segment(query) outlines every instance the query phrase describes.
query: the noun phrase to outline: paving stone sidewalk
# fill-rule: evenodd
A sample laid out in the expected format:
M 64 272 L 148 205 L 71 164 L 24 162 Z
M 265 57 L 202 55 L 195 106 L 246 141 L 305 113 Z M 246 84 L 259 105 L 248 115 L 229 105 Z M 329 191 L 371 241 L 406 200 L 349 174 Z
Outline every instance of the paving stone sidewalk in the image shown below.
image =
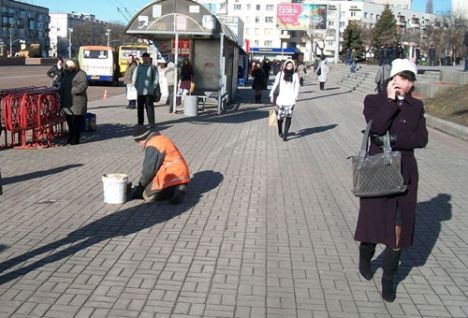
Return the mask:
M 176 206 L 161 202 L 154 204 L 132 201 L 118 206 L 103 203 L 101 176 L 106 173 L 126 173 L 135 183 L 141 169 L 143 152 L 130 136 L 137 112 L 125 108 L 124 95 L 90 103 L 90 111 L 97 114 L 98 131 L 84 134 L 82 145 L 33 150 L 0 150 L 4 192 L 0 199 L 0 317 L 361 317 L 468 317 L 468 220 L 467 215 L 468 143 L 431 129 L 428 148 L 417 151 L 420 173 L 420 186 L 414 246 L 403 252 L 401 269 L 398 278 L 398 297 L 394 303 L 386 303 L 380 298 L 381 256 L 374 262 L 375 278 L 366 282 L 357 272 L 357 244 L 353 239 L 359 201 L 351 193 L 351 170 L 348 156 L 357 153 L 363 128 L 362 97 L 328 82 L 326 92 L 319 91 L 316 79 L 309 75 L 296 107 L 289 140 L 283 143 L 275 129 L 267 126 L 268 104 L 249 104 L 253 97 L 250 89 L 242 89 L 234 107 L 218 117 L 214 107 L 196 117 L 168 113 L 166 106 L 156 107 L 157 128 L 175 141 L 190 166 L 192 177 L 188 195 L 182 204 Z

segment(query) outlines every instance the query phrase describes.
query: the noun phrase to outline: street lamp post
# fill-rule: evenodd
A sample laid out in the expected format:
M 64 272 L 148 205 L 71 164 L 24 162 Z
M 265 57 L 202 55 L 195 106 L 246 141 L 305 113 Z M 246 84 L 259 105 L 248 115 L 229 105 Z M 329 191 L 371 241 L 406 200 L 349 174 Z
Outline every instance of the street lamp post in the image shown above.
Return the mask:
M 107 46 L 111 45 L 110 44 L 110 39 L 111 29 L 106 29 L 106 33 L 105 33 L 107 37 Z
M 10 24 L 10 43 L 9 54 L 11 58 L 13 55 L 13 27 L 15 23 L 15 21 L 12 21 Z
M 68 28 L 68 36 L 69 34 L 68 43 L 69 41 L 68 46 L 69 59 L 70 57 L 71 59 L 72 51 L 72 46 L 71 37 L 73 30 L 73 28 Z

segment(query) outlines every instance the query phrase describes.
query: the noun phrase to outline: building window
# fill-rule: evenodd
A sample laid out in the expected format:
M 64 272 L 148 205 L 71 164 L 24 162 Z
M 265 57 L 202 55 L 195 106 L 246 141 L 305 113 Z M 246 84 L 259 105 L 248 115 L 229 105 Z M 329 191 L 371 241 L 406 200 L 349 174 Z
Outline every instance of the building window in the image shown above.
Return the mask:
M 259 4 L 256 5 L 256 10 L 259 11 L 261 10 L 261 5 Z
M 351 17 L 355 17 L 356 15 L 356 11 L 351 11 L 350 14 Z
M 255 35 L 258 36 L 263 36 L 264 34 L 264 29 L 262 28 L 256 28 L 255 31 Z
M 368 13 L 366 12 L 364 12 L 364 18 L 367 18 L 368 17 Z
M 255 22 L 258 23 L 260 22 L 260 17 L 258 16 L 255 17 Z
M 334 45 L 334 41 L 327 41 L 327 45 L 329 46 L 333 46 Z
M 343 21 L 341 22 L 340 23 L 340 28 L 344 28 L 346 24 L 347 23 Z
M 273 44 L 271 40 L 266 40 L 268 41 L 264 41 L 264 46 L 267 47 L 272 47 Z
M 242 8 L 241 4 L 234 4 L 234 10 L 239 11 L 242 9 L 241 6 Z
M 259 44 L 259 40 L 255 40 L 254 42 L 255 46 L 257 46 L 258 48 Z
M 334 21 L 328 21 L 328 25 L 329 27 L 334 26 Z
M 374 18 L 374 14 L 372 13 L 370 13 L 370 19 L 373 19 Z
M 267 4 L 266 7 L 266 11 L 274 11 L 274 5 L 270 4 Z
M 247 10 L 250 10 L 251 8 L 251 4 L 247 4 Z
M 271 16 L 266 16 L 265 19 L 265 23 L 273 23 L 273 17 Z

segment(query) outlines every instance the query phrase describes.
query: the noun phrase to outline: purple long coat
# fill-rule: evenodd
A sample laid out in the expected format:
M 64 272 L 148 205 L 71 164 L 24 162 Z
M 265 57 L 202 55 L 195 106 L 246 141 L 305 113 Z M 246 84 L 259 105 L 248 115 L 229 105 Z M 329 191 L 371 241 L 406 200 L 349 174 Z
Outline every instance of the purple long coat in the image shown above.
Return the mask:
M 392 149 L 402 152 L 402 175 L 408 190 L 403 194 L 384 197 L 370 198 L 361 198 L 359 213 L 355 235 L 355 240 L 363 242 L 380 243 L 396 248 L 395 229 L 395 222 L 397 207 L 401 212 L 401 234 L 399 247 L 404 248 L 411 246 L 413 239 L 417 198 L 418 174 L 417 163 L 414 154 L 414 148 L 424 148 L 428 141 L 428 133 L 424 116 L 424 107 L 421 101 L 410 96 L 406 96 L 404 100 L 395 102 L 387 98 L 386 90 L 378 94 L 365 96 L 364 105 L 364 115 L 367 122 L 373 119 L 371 133 L 382 135 L 389 129 L 391 135 L 396 135 L 396 142 Z M 370 154 L 374 154 L 382 151 L 372 142 L 370 149 Z

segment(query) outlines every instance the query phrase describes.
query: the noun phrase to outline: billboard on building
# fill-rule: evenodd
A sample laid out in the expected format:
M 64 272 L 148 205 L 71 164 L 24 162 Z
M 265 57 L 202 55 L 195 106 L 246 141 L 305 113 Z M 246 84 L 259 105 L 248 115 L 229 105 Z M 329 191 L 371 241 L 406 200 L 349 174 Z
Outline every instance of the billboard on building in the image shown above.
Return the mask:
M 327 25 L 326 19 L 327 17 L 327 5 L 321 4 L 290 3 L 289 3 L 277 4 L 277 28 L 288 30 L 309 30 L 311 29 L 322 30 L 326 29 Z

